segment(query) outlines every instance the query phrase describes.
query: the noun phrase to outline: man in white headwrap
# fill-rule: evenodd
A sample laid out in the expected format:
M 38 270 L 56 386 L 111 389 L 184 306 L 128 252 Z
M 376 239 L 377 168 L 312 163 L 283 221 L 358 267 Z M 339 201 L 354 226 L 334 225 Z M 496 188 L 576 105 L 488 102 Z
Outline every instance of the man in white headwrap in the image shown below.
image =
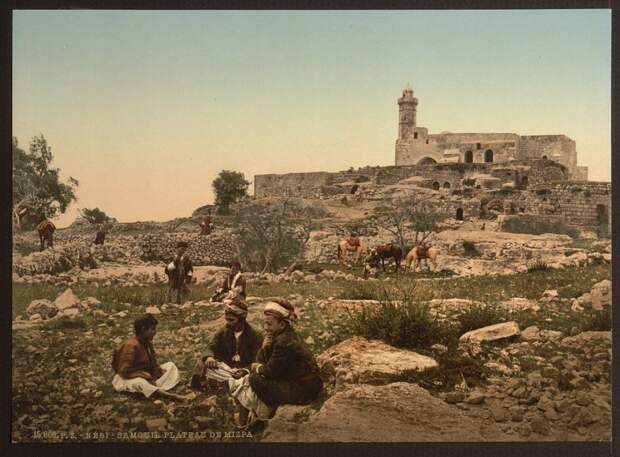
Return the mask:
M 215 332 L 208 345 L 208 349 L 202 358 L 197 363 L 192 374 L 191 385 L 196 388 L 217 389 L 217 385 L 208 382 L 204 375 L 206 368 L 217 368 L 219 362 L 223 362 L 232 369 L 244 368 L 249 369 L 252 363 L 256 361 L 256 356 L 263 343 L 263 335 L 246 321 L 248 311 L 247 306 L 239 297 L 226 303 L 224 313 L 225 325 Z

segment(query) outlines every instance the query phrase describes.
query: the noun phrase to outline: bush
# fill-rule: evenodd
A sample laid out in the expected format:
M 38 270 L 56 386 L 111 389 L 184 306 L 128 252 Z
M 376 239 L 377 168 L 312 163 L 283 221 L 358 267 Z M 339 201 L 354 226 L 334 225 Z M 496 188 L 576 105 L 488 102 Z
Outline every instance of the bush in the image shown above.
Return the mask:
M 560 222 L 554 222 L 554 223 L 538 221 L 529 221 L 515 218 L 513 219 L 508 219 L 502 226 L 502 231 L 506 232 L 536 235 L 547 233 L 554 233 L 567 235 L 574 239 L 579 238 L 579 230 L 568 226 Z
M 467 257 L 480 257 L 481 253 L 476 248 L 474 243 L 470 241 L 463 241 L 462 243 L 464 250 L 464 255 Z
M 364 175 L 359 175 L 355 180 L 356 183 L 361 183 L 370 181 L 370 179 L 369 177 Z
M 385 291 L 378 307 L 366 307 L 359 313 L 352 315 L 349 324 L 349 329 L 352 334 L 362 336 L 368 339 L 379 339 L 390 345 L 401 348 L 422 349 L 427 348 L 437 343 L 454 345 L 455 336 L 449 325 L 431 314 L 428 306 L 414 301 L 412 290 L 401 292 L 401 300 L 396 300 Z
M 473 305 L 461 314 L 458 316 L 459 326 L 459 336 L 469 331 L 495 324 L 511 320 L 510 314 L 507 310 L 491 305 Z
M 537 260 L 527 268 L 528 273 L 531 272 L 540 271 L 544 271 L 549 270 L 549 267 L 547 263 L 542 260 Z

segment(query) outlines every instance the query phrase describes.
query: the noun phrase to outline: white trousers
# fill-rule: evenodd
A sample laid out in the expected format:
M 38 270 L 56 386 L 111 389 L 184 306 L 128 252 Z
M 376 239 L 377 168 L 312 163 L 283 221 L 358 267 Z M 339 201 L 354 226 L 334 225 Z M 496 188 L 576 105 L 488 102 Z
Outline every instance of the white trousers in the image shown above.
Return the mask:
M 117 374 L 114 375 L 112 382 L 114 389 L 119 392 L 135 392 L 144 394 L 148 399 L 156 390 L 162 390 L 166 391 L 172 389 L 179 381 L 179 373 L 177 368 L 173 362 L 167 362 L 161 365 L 161 368 L 164 372 L 162 376 L 155 381 L 155 385 L 152 384 L 144 378 L 125 379 Z

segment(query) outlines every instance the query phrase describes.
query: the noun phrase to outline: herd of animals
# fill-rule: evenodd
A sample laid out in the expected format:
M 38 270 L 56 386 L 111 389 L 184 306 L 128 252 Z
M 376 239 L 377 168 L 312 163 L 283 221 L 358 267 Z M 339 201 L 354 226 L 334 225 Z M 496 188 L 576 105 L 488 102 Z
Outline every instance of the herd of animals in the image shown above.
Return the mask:
M 397 244 L 391 243 L 379 245 L 369 249 L 368 245 L 352 233 L 351 236 L 340 241 L 337 250 L 339 262 L 345 262 L 345 257 L 354 256 L 354 263 L 358 263 L 360 258 L 364 255 L 364 277 L 368 277 L 371 274 L 375 274 L 380 263 L 383 271 L 385 272 L 385 261 L 389 259 L 394 260 L 395 272 L 399 271 L 403 259 L 404 257 L 406 270 L 416 272 L 422 261 L 426 263 L 430 262 L 432 266 L 432 271 L 436 271 L 437 266 L 436 261 L 438 252 L 436 248 L 423 241 L 409 250 L 405 256 L 403 249 Z
M 401 263 L 404 257 L 406 270 L 415 272 L 420 267 L 423 260 L 426 264 L 430 261 L 432 267 L 432 271 L 436 271 L 437 249 L 423 241 L 411 249 L 405 256 L 403 250 L 399 245 L 391 243 L 379 245 L 370 249 L 364 241 L 352 233 L 349 237 L 343 239 L 338 243 L 337 250 L 338 261 L 343 262 L 351 256 L 354 256 L 354 263 L 358 263 L 362 255 L 364 259 L 364 277 L 375 274 L 380 263 L 385 273 L 385 261 L 390 259 L 394 261 L 396 273 L 400 270 Z M 39 236 L 41 251 L 47 247 L 53 247 L 53 235 L 56 229 L 52 221 L 46 218 L 37 225 L 36 230 Z M 106 235 L 110 228 L 110 224 L 103 224 L 97 228 L 94 244 L 104 244 Z M 200 235 L 210 235 L 214 228 L 211 217 L 207 216 L 200 224 Z

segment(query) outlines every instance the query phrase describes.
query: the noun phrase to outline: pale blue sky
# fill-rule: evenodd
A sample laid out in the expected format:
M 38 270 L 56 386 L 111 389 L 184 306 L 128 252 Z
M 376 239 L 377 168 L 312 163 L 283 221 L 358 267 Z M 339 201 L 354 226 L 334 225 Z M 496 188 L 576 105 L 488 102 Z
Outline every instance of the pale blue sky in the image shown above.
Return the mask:
M 494 11 L 15 11 L 13 21 L 13 133 L 26 148 L 31 137 L 43 132 L 54 151 L 56 167 L 80 180 L 79 201 L 59 223 L 72 222 L 76 208 L 97 206 L 122 221 L 162 220 L 189 215 L 194 208 L 212 201 L 211 182 L 222 168 L 242 171 L 251 179 L 254 174 L 300 171 L 334 171 L 355 166 L 393 164 L 398 112 L 396 101 L 408 81 L 419 99 L 418 124 L 431 132 L 512 132 L 520 134 L 565 134 L 576 140 L 579 164 L 589 166 L 591 180 L 610 180 L 611 13 L 606 10 Z

